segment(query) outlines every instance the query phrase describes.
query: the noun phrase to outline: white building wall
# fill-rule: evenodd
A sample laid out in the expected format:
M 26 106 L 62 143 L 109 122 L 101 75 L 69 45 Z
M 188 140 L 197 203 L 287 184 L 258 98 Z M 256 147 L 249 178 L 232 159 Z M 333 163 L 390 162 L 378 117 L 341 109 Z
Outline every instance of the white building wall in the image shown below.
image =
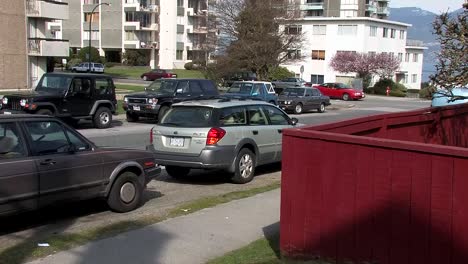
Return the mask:
M 301 77 L 307 81 L 311 81 L 311 75 L 324 75 L 324 82 L 333 82 L 337 81 L 337 77 L 344 76 L 354 77 L 356 74 L 347 74 L 336 72 L 329 66 L 332 57 L 339 51 L 374 52 L 378 53 L 387 52 L 393 52 L 394 56 L 398 56 L 398 52 L 403 54 L 403 63 L 406 50 L 406 32 L 409 25 L 396 22 L 387 21 L 383 23 L 375 19 L 366 18 L 362 19 L 338 19 L 306 19 L 297 24 L 302 24 L 302 31 L 305 35 L 305 41 L 301 53 L 304 58 L 300 61 L 293 62 L 283 65 L 299 76 L 301 64 L 304 66 L 304 72 Z M 417 75 L 418 83 L 412 83 L 409 82 L 404 84 L 410 88 L 419 89 L 422 72 L 422 51 L 421 49 L 417 64 L 412 62 L 408 64 L 402 63 L 400 71 L 407 71 Z M 338 34 L 339 25 L 357 25 L 356 34 L 343 36 Z M 313 25 L 326 25 L 326 35 L 313 35 Z M 325 50 L 325 60 L 312 60 L 312 50 Z M 375 36 L 370 36 L 370 26 L 377 26 L 377 31 Z M 389 28 L 388 34 L 388 38 L 383 38 L 383 27 Z M 391 29 L 395 29 L 395 38 L 390 38 Z M 403 39 L 400 39 L 400 29 L 405 31 Z
M 159 68 L 164 69 L 170 69 L 174 68 L 174 62 L 176 58 L 177 26 L 177 1 L 171 0 L 160 0 L 160 28 L 159 63 Z

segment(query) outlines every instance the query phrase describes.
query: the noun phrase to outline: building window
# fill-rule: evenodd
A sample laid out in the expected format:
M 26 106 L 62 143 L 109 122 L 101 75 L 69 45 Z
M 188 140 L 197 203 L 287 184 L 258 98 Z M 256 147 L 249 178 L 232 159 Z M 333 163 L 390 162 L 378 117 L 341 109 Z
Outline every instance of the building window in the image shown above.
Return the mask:
M 418 62 L 418 55 L 419 54 L 415 53 L 413 55 L 413 62 Z
M 377 27 L 375 26 L 370 26 L 370 36 L 375 37 L 377 34 Z
M 392 57 L 394 57 L 394 52 L 389 52 L 390 57 L 394 58 Z
M 301 57 L 301 50 L 289 50 L 288 53 L 288 58 L 291 59 L 300 59 Z
M 325 60 L 325 50 L 312 50 L 312 60 Z
M 403 53 L 398 53 L 398 59 L 401 63 L 403 60 Z
M 400 39 L 404 39 L 405 33 L 405 31 L 404 30 L 400 30 Z
M 326 25 L 313 25 L 313 35 L 326 35 Z
M 402 83 L 404 83 L 404 84 L 408 83 L 408 74 L 404 74 L 404 78 L 402 79 Z
M 405 62 L 409 62 L 410 54 L 409 53 L 405 53 Z
M 94 31 L 91 31 L 91 36 L 91 40 L 99 40 L 99 31 L 95 30 L 97 31 L 92 30 Z M 83 38 L 83 40 L 88 40 L 90 39 L 89 36 L 89 31 L 84 31 Z
M 134 31 L 125 31 L 125 40 L 131 41 L 138 40 Z
M 395 29 L 391 29 L 391 33 L 390 37 L 392 38 L 396 38 L 396 30 Z
M 338 35 L 347 36 L 352 35 L 356 35 L 357 33 L 357 25 L 338 25 Z
M 357 11 L 355 10 L 341 10 L 340 13 L 340 17 L 357 17 L 358 15 Z
M 321 10 L 308 10 L 305 15 L 307 17 L 321 17 L 323 16 L 323 12 L 325 11 Z
M 84 4 L 99 4 L 99 0 L 84 0 Z
M 176 50 L 176 60 L 183 60 L 183 50 Z
M 367 53 L 371 56 L 375 56 L 376 54 L 376 52 L 374 51 L 370 51 Z
M 417 74 L 412 74 L 412 83 L 416 83 L 417 81 Z
M 383 31 L 383 37 L 386 38 L 388 37 L 388 28 L 385 28 L 384 26 Z
M 285 30 L 286 34 L 293 35 L 298 35 L 302 33 L 302 26 L 300 25 L 288 25 L 290 26 L 286 26 Z
M 184 0 L 177 0 L 177 6 L 179 7 L 183 7 L 184 5 Z
M 91 22 L 89 21 L 95 22 L 99 22 L 99 14 L 98 12 L 94 12 L 94 14 L 93 12 L 91 16 L 91 13 L 84 13 L 84 22 Z M 89 19 L 93 18 L 92 19 L 92 20 Z
M 324 83 L 324 75 L 322 75 L 312 74 L 311 77 L 311 83 L 316 84 L 320 84 Z

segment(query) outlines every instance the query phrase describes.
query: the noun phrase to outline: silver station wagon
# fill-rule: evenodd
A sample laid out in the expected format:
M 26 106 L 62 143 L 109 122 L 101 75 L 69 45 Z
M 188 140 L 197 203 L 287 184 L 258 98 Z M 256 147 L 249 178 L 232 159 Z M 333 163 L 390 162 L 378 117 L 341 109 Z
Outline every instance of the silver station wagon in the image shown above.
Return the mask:
M 179 178 L 187 176 L 192 168 L 205 169 L 223 169 L 233 174 L 231 180 L 235 183 L 247 183 L 253 179 L 256 166 L 281 161 L 282 141 L 282 129 L 294 127 L 298 120 L 290 117 L 282 110 L 266 102 L 261 101 L 224 98 L 226 99 L 198 100 L 190 101 L 174 104 L 170 110 L 150 132 L 152 144 L 146 148 L 155 153 L 155 159 L 158 164 L 165 165 L 167 173 L 172 177 Z

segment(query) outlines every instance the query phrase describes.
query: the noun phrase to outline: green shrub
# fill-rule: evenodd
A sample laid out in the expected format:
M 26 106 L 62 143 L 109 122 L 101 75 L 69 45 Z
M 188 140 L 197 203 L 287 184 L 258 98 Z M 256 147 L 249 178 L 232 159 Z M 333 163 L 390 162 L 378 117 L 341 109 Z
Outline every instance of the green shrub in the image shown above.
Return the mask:
M 91 47 L 91 60 L 92 62 L 101 63 L 101 58 L 99 52 L 95 47 Z M 83 62 L 89 61 L 87 56 L 88 54 L 89 47 L 83 47 L 85 48 L 81 48 L 79 52 L 77 57 Z
M 363 89 L 364 91 L 364 93 L 369 94 L 374 94 L 375 92 L 374 91 L 374 87 L 368 87 Z
M 66 69 L 70 70 L 73 67 L 81 63 L 82 61 L 81 59 L 77 58 L 73 59 L 71 59 L 67 62 Z
M 420 91 L 420 89 L 407 89 L 407 93 L 419 93 Z
M 404 92 L 399 90 L 397 91 L 392 91 L 394 90 L 390 91 L 389 95 L 395 97 L 406 97 L 407 94 Z
M 187 62 L 186 64 L 185 62 L 184 68 L 187 70 L 193 70 L 194 68 L 194 63 L 192 62 Z
M 381 79 L 374 85 L 373 90 L 374 88 L 374 93 L 380 95 L 386 95 L 387 87 L 391 88 L 390 89 L 390 95 L 393 96 L 401 97 L 405 97 L 407 92 L 407 89 L 403 84 L 397 83 L 390 79 Z
M 127 50 L 123 55 L 123 59 L 125 64 L 133 66 L 145 66 L 149 65 L 150 58 L 146 52 L 142 50 Z
M 433 94 L 436 90 L 437 89 L 433 86 L 428 86 L 424 88 L 422 88 L 419 92 L 419 97 L 421 98 L 428 99 L 432 99 Z
M 268 80 L 279 80 L 295 76 L 295 73 L 288 70 L 287 68 L 279 66 L 270 70 L 270 71 L 268 74 Z

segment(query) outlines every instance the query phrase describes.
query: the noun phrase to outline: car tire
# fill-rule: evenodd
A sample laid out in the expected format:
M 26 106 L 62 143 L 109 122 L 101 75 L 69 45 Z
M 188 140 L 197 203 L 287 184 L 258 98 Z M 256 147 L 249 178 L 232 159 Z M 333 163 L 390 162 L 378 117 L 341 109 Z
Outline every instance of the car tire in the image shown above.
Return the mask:
M 138 115 L 127 112 L 126 114 L 126 118 L 127 122 L 137 122 L 139 120 L 139 116 Z
M 101 129 L 108 128 L 111 126 L 112 120 L 112 114 L 109 108 L 105 107 L 99 107 L 95 113 L 93 119 L 93 123 L 95 127 Z
M 321 103 L 319 108 L 316 110 L 320 113 L 322 113 L 326 111 L 325 104 L 323 103 Z
M 167 174 L 173 178 L 180 179 L 186 178 L 190 172 L 191 169 L 186 167 L 172 166 L 165 166 L 165 171 L 166 169 Z
M 148 81 L 148 77 L 147 76 L 143 76 L 143 78 L 141 78 L 145 81 Z
M 51 110 L 47 109 L 41 109 L 37 111 L 36 114 L 41 115 L 43 115 L 54 116 L 53 112 Z
M 113 211 L 122 213 L 131 211 L 137 208 L 141 203 L 143 191 L 143 187 L 139 181 L 138 177 L 135 173 L 129 172 L 125 172 L 119 175 L 113 184 L 107 199 L 107 204 Z
M 160 110 L 159 108 L 158 117 L 158 122 L 162 119 L 169 109 L 169 106 L 161 106 Z
M 254 153 L 250 150 L 246 148 L 242 148 L 239 152 L 235 159 L 235 171 L 233 176 L 231 179 L 232 182 L 238 184 L 244 184 L 249 182 L 253 179 L 255 172 L 256 158 Z
M 294 108 L 294 113 L 297 114 L 301 114 L 303 111 L 303 105 L 300 103 L 298 103 Z
M 350 98 L 349 94 L 345 93 L 342 95 L 342 99 L 345 101 L 351 100 L 350 99 Z

